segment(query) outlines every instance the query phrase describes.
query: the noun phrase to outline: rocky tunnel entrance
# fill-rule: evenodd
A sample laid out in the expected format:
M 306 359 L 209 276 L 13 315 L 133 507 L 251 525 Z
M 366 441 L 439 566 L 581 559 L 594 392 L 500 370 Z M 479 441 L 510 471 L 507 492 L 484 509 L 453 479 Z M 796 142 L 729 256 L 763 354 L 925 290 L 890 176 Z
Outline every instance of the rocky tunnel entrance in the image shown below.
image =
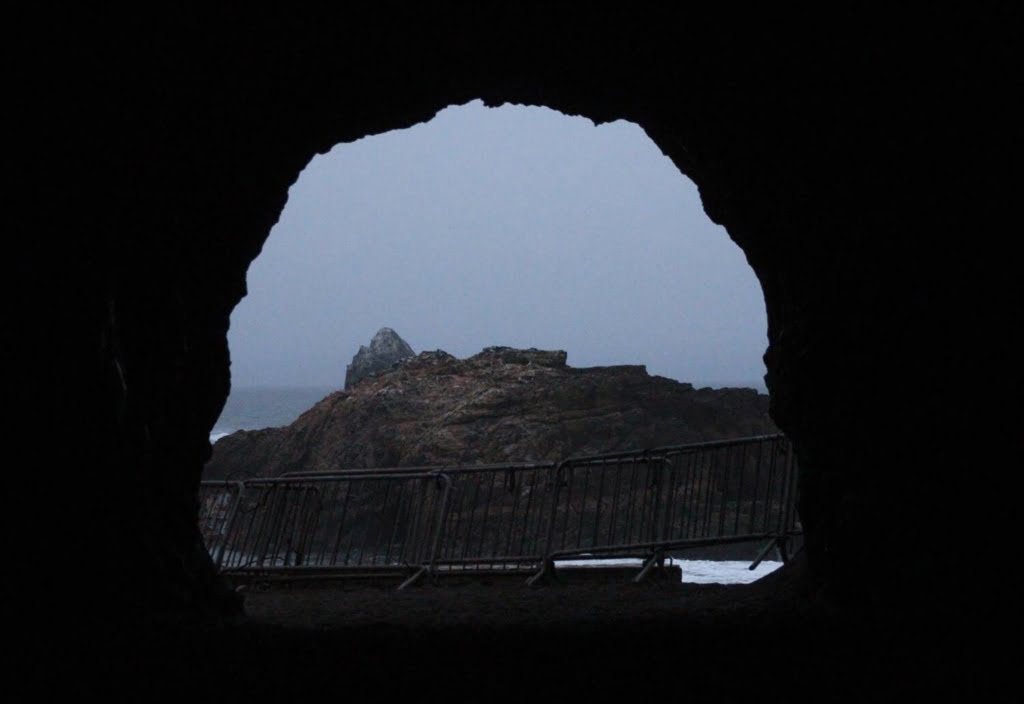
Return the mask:
M 330 471 L 442 466 L 534 463 L 775 434 L 763 389 L 764 305 L 757 281 L 736 245 L 703 213 L 696 190 L 636 125 L 620 121 L 600 126 L 538 107 L 487 108 L 478 101 L 442 111 L 427 124 L 349 143 L 313 160 L 290 190 L 289 202 L 248 276 L 248 294 L 231 316 L 233 392 L 210 438 L 296 422 L 287 428 L 232 435 L 218 442 L 203 478 L 237 480 Z M 601 538 L 709 541 L 676 556 L 755 558 L 766 538 L 729 542 L 740 532 L 766 531 L 769 517 L 759 502 L 779 504 L 796 489 L 772 473 L 777 459 L 755 443 L 658 466 L 679 496 L 627 507 L 629 468 L 607 468 L 609 490 L 598 495 L 595 474 L 587 545 Z M 536 543 L 543 519 L 517 516 L 518 501 L 469 515 L 460 493 L 451 523 L 464 519 L 462 540 L 494 557 Z M 342 521 L 350 502 L 341 500 L 297 528 L 287 522 L 275 544 L 308 543 L 321 531 L 315 563 L 324 572 L 362 564 L 363 550 L 326 553 L 328 525 Z M 244 541 L 219 523 L 214 552 L 232 552 L 231 569 L 252 573 L 258 566 L 233 554 Z M 499 477 L 476 476 L 470 503 L 491 502 Z M 755 574 L 694 562 L 694 580 L 717 568 L 731 579 L 753 580 Z M 470 545 L 447 545 L 459 531 L 450 527 L 441 538 L 446 556 L 465 559 Z M 390 327 L 380 330 L 368 349 L 359 344 L 385 322 L 413 340 L 421 357 Z M 301 558 L 272 552 L 257 561 L 281 566 Z M 389 564 L 405 561 L 397 547 L 376 556 Z M 372 369 L 373 381 L 357 382 L 357 362 Z M 341 381 L 345 357 L 358 347 L 358 354 Z M 640 548 L 620 549 L 619 556 L 647 554 Z M 771 530 L 788 511 L 778 508 Z
M 885 18 L 851 13 L 808 34 L 804 18 L 778 18 L 774 7 L 744 25 L 721 13 L 525 10 L 514 13 L 483 7 L 456 16 L 419 5 L 401 18 L 375 9 L 316 23 L 302 18 L 212 16 L 136 23 L 126 34 L 104 25 L 92 35 L 54 17 L 45 26 L 81 54 L 73 61 L 39 60 L 48 81 L 23 81 L 41 152 L 26 173 L 58 172 L 59 205 L 34 212 L 19 240 L 17 282 L 28 295 L 11 325 L 34 344 L 19 348 L 18 381 L 24 420 L 16 429 L 23 448 L 46 448 L 41 471 L 18 474 L 30 496 L 46 496 L 53 519 L 33 525 L 19 543 L 48 604 L 64 604 L 63 574 L 87 574 L 89 614 L 102 621 L 154 614 L 224 613 L 226 603 L 195 529 L 197 483 L 209 452 L 208 435 L 230 390 L 227 338 L 230 313 L 244 295 L 245 273 L 283 210 L 289 187 L 312 157 L 334 145 L 425 121 L 443 107 L 482 97 L 486 104 L 540 104 L 602 122 L 623 119 L 636 123 L 699 188 L 704 209 L 742 249 L 763 288 L 768 322 L 767 380 L 773 419 L 798 446 L 811 592 L 848 607 L 886 607 L 888 614 L 954 607 L 961 625 L 1011 603 L 1003 581 L 981 588 L 969 574 L 944 568 L 950 553 L 979 554 L 994 564 L 1017 536 L 1003 476 L 1016 455 L 1013 415 L 1005 413 L 1005 389 L 1019 388 L 1019 345 L 1002 332 L 1018 318 L 1019 280 L 1005 237 L 1015 222 L 1018 111 L 1011 67 L 1020 62 L 1015 18 L 892 11 Z M 43 558 L 58 550 L 68 557 L 57 566 Z M 55 426 L 69 433 L 58 444 L 47 433 Z

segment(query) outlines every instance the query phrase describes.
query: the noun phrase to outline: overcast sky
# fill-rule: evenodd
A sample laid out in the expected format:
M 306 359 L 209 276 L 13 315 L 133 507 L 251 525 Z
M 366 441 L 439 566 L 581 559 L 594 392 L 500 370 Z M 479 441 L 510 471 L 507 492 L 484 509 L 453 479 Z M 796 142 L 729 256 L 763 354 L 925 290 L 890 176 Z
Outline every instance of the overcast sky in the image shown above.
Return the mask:
M 290 191 L 287 206 L 248 275 L 249 294 L 233 312 L 229 338 L 234 386 L 341 386 L 352 355 L 382 326 L 392 327 L 417 351 L 441 349 L 462 358 L 493 345 L 567 350 L 570 366 L 645 364 L 649 372 L 704 386 L 741 385 L 763 387 L 766 316 L 761 289 L 741 250 L 703 213 L 696 187 L 676 169 L 639 127 L 626 121 L 602 125 L 542 108 L 511 106 L 489 109 L 477 102 L 444 110 L 429 123 L 341 145 L 310 163 Z

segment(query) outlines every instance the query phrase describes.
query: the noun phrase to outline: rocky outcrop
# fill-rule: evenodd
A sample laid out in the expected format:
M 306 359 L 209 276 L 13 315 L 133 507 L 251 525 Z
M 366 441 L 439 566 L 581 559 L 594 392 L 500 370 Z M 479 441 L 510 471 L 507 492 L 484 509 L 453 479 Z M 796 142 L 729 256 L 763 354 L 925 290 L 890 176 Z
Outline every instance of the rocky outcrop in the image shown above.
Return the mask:
M 397 362 L 415 356 L 413 349 L 392 328 L 384 327 L 377 332 L 372 339 L 369 346 L 361 346 L 346 369 L 345 390 L 350 388 L 366 377 L 389 368 Z
M 768 416 L 768 397 L 750 389 L 694 389 L 692 385 L 648 374 L 644 366 L 568 367 L 566 352 L 491 347 L 463 361 L 443 351 L 426 352 L 322 400 L 288 427 L 236 433 L 218 441 L 204 475 L 208 478 L 273 476 L 292 471 L 457 463 L 557 460 L 568 456 L 776 432 Z

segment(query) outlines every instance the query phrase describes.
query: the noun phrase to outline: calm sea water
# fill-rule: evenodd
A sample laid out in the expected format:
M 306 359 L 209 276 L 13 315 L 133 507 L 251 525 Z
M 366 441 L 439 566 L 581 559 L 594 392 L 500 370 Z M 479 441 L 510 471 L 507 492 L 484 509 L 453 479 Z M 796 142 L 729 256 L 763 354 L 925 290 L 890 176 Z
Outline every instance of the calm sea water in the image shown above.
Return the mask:
M 328 387 L 251 387 L 233 389 L 222 413 L 210 434 L 211 442 L 238 430 L 252 430 L 270 427 L 279 427 L 288 425 L 317 402 L 337 389 Z

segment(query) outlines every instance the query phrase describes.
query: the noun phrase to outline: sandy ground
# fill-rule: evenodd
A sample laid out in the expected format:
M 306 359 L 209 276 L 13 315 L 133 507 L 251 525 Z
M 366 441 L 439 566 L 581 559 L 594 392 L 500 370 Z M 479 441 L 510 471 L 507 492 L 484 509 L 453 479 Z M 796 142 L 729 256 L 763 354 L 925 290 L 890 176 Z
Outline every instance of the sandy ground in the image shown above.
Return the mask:
M 117 700 L 294 701 L 325 696 L 344 701 L 605 701 L 609 698 L 636 701 L 929 701 L 939 697 L 978 701 L 979 693 L 994 690 L 990 663 L 936 621 L 925 631 L 919 623 L 838 609 L 799 589 L 799 571 L 786 569 L 749 585 L 703 585 L 682 583 L 673 575 L 634 585 L 621 575 L 597 579 L 567 577 L 556 583 L 528 589 L 519 578 L 455 579 L 417 585 L 396 593 L 393 583 L 276 587 L 245 591 L 245 621 L 219 625 L 152 622 L 130 633 L 105 634 L 106 652 L 89 654 L 105 663 L 102 672 L 90 672 L 91 682 L 73 683 L 79 694 L 94 689 Z M 36 694 L 69 683 L 41 681 Z
M 435 584 L 426 583 L 397 591 L 393 583 L 367 586 L 338 584 L 296 587 L 278 586 L 265 591 L 257 588 L 244 592 L 246 609 L 253 621 L 268 625 L 311 628 L 339 628 L 387 625 L 408 628 L 442 629 L 460 627 L 492 628 L 513 626 L 517 627 L 550 628 L 559 623 L 567 626 L 590 622 L 627 622 L 680 618 L 686 615 L 695 599 L 705 601 L 712 595 L 729 589 L 720 585 L 694 585 L 667 578 L 653 579 L 634 585 L 629 579 L 632 573 L 626 570 L 598 578 L 562 576 L 558 582 L 534 588 L 524 586 L 525 577 L 473 578 L 447 578 Z

